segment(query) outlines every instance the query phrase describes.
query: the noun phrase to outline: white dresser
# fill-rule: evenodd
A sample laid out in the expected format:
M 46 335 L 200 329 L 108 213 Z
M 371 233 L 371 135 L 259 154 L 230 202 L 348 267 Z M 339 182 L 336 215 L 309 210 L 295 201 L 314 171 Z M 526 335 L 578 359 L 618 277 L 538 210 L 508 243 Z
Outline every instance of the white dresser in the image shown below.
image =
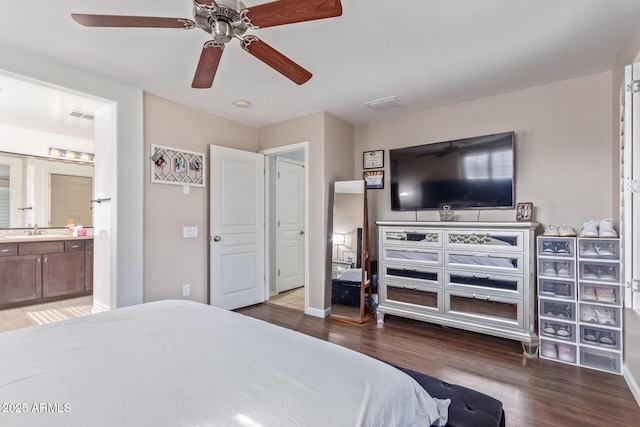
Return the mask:
M 378 323 L 383 323 L 385 314 L 396 315 L 521 341 L 526 355 L 535 355 L 539 342 L 536 330 L 536 309 L 534 232 L 539 224 L 518 222 L 409 222 L 379 221 L 379 304 L 377 308 Z

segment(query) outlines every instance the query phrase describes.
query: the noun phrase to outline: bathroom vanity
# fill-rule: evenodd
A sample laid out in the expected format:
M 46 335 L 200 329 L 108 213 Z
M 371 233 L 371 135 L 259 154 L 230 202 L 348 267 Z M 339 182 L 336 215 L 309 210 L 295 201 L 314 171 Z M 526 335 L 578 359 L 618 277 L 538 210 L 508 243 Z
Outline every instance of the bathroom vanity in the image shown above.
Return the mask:
M 93 237 L 68 237 L 39 235 L 35 236 L 0 236 L 0 309 L 9 307 L 49 301 L 67 297 L 91 294 L 92 290 L 93 262 Z

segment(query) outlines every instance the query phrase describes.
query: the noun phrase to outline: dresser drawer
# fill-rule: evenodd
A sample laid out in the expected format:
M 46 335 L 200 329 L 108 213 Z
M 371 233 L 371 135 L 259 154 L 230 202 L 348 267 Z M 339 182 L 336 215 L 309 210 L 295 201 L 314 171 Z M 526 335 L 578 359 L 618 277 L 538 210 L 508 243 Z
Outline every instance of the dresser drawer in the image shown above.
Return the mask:
M 413 266 L 398 264 L 383 264 L 381 273 L 381 277 L 386 280 L 396 280 L 407 281 L 407 283 L 420 284 L 426 285 L 441 286 L 441 282 L 442 270 L 435 268 L 431 268 L 425 267 L 421 268 Z
M 444 243 L 446 248 L 482 251 L 523 252 L 524 242 L 524 233 L 517 231 L 473 231 L 459 230 L 461 231 L 446 230 L 444 237 Z
M 422 247 L 426 246 L 433 247 L 442 247 L 442 230 L 402 228 L 380 228 L 380 243 L 383 245 L 395 244 L 404 247 Z
M 458 270 L 454 271 L 445 270 L 444 280 L 445 288 L 456 289 L 461 291 L 495 295 L 500 295 L 511 298 L 522 298 L 523 294 L 524 279 L 521 277 L 496 274 L 476 273 Z
M 442 250 L 437 248 L 430 248 L 426 247 L 422 248 L 403 248 L 391 246 L 384 246 L 382 249 L 382 258 L 384 262 L 399 262 L 419 265 L 442 266 Z
M 385 283 L 383 294 L 381 294 L 381 303 L 387 306 L 414 310 L 421 313 L 442 313 L 442 292 L 440 288 L 421 285 L 390 281 Z
M 18 254 L 18 247 L 17 243 L 3 243 L 1 244 L 0 245 L 0 256 L 14 256 Z
M 520 275 L 524 274 L 524 263 L 522 254 L 509 254 L 502 252 L 475 252 L 448 250 L 445 253 L 445 268 L 449 268 L 469 270 L 486 273 L 494 272 L 504 274 L 515 274 Z
M 523 305 L 523 301 L 521 300 L 480 293 L 473 293 L 450 290 L 445 290 L 445 315 L 473 322 L 479 324 L 483 324 L 493 326 L 520 329 L 524 329 Z

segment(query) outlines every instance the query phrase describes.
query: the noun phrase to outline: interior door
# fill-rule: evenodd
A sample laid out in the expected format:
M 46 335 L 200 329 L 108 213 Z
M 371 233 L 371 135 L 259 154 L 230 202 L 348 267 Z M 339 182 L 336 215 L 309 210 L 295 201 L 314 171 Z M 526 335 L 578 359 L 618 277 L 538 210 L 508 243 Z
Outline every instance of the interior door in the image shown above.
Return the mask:
M 211 166 L 210 171 L 210 267 L 211 272 L 210 287 L 210 304 L 219 307 L 231 310 L 265 301 L 265 280 L 264 181 L 264 158 L 262 154 L 254 153 L 212 145 L 210 149 Z
M 276 216 L 277 220 L 276 229 L 276 289 L 278 293 L 304 286 L 304 262 L 305 258 L 304 243 L 304 194 L 305 188 L 304 175 L 304 166 L 298 162 L 289 159 L 278 157 L 276 161 L 277 187 L 276 191 L 277 201 Z

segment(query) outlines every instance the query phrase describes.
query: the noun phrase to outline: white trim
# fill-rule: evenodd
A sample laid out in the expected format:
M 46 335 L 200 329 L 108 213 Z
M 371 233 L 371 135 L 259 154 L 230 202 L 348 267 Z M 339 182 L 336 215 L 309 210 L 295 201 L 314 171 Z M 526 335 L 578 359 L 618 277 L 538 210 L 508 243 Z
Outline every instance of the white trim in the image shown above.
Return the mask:
M 622 371 L 623 376 L 632 393 L 638 404 L 640 407 L 640 387 L 633 377 L 625 364 L 624 363 Z
M 316 317 L 323 318 L 328 318 L 331 313 L 331 309 L 330 307 L 323 310 L 314 308 L 305 307 L 305 314 Z
M 305 266 L 305 292 L 304 313 L 318 317 L 326 317 L 322 310 L 310 309 L 309 304 L 309 221 L 309 141 L 302 142 L 263 150 L 259 152 L 265 156 L 265 175 L 269 176 L 269 166 L 268 157 L 289 152 L 304 150 L 305 198 L 305 210 L 304 217 L 305 233 L 304 242 L 305 258 L 304 262 Z M 266 184 L 265 195 L 265 241 L 270 243 L 271 237 L 268 224 L 269 225 L 272 219 L 269 214 L 269 207 L 271 191 L 270 186 Z M 270 294 L 270 263 L 265 261 L 265 295 L 268 300 Z M 270 262 L 272 254 L 269 248 L 269 244 L 265 244 L 265 250 L 266 260 Z M 265 184 L 269 181 L 265 179 Z

